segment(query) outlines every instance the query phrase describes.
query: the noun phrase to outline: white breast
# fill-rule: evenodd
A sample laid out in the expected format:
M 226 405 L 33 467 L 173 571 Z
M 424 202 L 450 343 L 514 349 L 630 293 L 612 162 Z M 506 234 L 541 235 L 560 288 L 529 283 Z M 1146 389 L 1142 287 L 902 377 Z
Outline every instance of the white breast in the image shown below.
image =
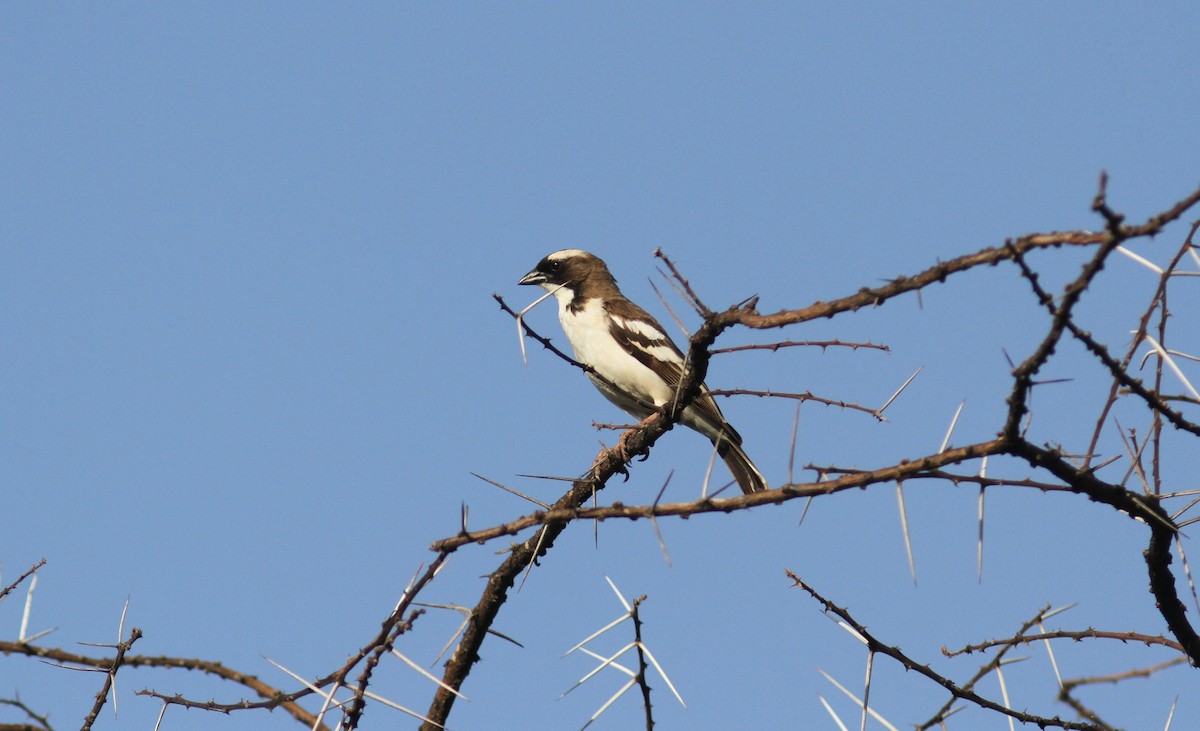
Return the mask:
M 559 316 L 562 327 L 574 351 L 576 360 L 591 367 L 618 387 L 642 400 L 662 406 L 674 396 L 670 387 L 652 371 L 624 350 L 610 333 L 610 319 L 600 299 L 590 299 L 579 311 L 571 312 L 567 307 L 567 302 L 560 300 Z M 643 416 L 648 412 L 640 409 L 623 394 L 613 392 L 604 382 L 593 381 L 606 397 L 627 411 Z M 677 356 L 671 351 L 671 359 L 678 360 Z

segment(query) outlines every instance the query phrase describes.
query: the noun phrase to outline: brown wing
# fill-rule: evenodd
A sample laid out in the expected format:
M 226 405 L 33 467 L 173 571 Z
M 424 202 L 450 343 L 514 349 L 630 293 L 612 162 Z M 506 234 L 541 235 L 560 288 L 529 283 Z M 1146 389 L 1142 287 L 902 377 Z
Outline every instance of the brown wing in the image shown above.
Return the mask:
M 681 380 L 685 357 L 656 320 L 634 303 L 622 297 L 608 301 L 607 310 L 613 317 L 610 331 L 614 339 L 637 360 L 656 374 L 672 387 L 677 387 Z M 741 444 L 742 438 L 726 421 L 715 401 L 708 393 L 707 387 L 702 384 L 700 393 L 692 402 L 692 410 L 715 431 L 737 444 Z

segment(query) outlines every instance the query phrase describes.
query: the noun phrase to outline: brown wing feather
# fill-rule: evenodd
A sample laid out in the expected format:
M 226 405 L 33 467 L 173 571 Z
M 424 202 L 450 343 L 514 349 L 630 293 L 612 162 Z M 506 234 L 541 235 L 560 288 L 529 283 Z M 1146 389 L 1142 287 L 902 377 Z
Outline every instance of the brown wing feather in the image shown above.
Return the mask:
M 663 329 L 661 325 L 640 307 L 627 299 L 622 298 L 607 303 L 609 313 L 627 321 L 632 320 L 650 325 L 657 335 L 653 336 L 623 327 L 614 322 L 610 331 L 615 340 L 637 360 L 673 387 L 678 385 L 682 377 L 682 365 L 685 359 L 683 354 Z M 701 392 L 693 400 L 691 405 L 694 411 L 727 439 L 739 445 L 743 439 L 727 422 L 705 385 L 701 383 Z M 678 361 L 668 361 L 651 355 L 647 348 L 667 348 L 677 356 Z

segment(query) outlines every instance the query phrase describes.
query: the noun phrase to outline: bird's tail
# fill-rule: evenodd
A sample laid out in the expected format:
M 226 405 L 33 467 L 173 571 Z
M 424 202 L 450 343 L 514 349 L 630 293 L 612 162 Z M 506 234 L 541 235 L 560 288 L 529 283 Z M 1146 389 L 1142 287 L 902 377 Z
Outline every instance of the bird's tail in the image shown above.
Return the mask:
M 751 460 L 739 444 L 723 436 L 717 440 L 717 450 L 742 490 L 746 494 L 769 489 L 765 478 Z

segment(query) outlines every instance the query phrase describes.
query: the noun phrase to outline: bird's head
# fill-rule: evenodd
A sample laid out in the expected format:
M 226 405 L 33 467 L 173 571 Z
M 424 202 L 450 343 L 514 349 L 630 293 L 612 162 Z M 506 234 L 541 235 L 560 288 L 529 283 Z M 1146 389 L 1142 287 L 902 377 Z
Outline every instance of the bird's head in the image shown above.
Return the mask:
M 554 294 L 562 302 L 568 302 L 577 295 L 598 288 L 609 288 L 616 289 L 616 283 L 604 262 L 590 253 L 576 249 L 564 249 L 550 254 L 543 258 L 536 267 L 519 280 L 519 285 L 538 285 Z

